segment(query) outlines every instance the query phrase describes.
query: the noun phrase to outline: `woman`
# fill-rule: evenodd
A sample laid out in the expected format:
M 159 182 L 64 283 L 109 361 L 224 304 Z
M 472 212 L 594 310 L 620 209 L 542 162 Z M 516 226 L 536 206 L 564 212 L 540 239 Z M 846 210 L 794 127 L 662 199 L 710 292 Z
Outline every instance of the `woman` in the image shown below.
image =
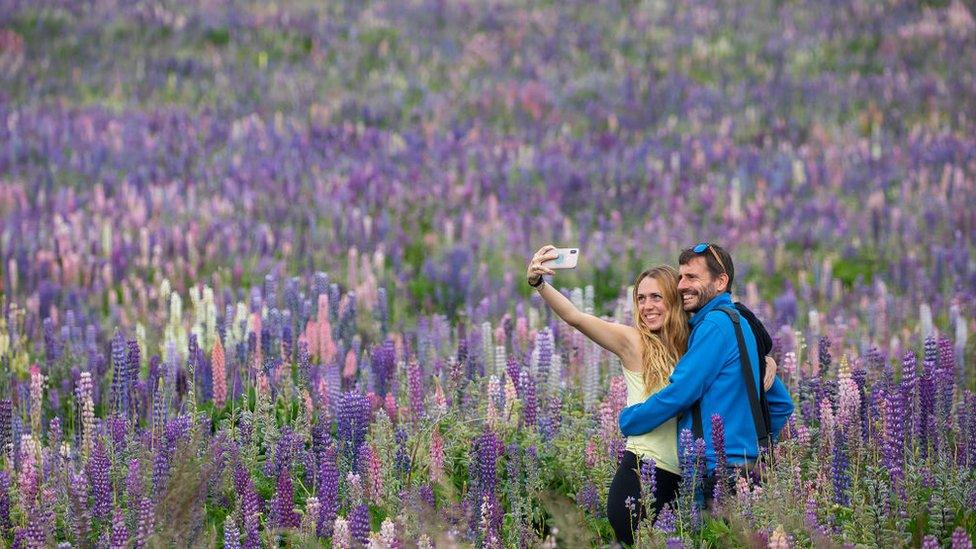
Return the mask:
M 627 387 L 627 406 L 641 402 L 666 385 L 674 366 L 686 349 L 689 334 L 688 315 L 683 310 L 677 287 L 678 271 L 664 264 L 645 271 L 635 279 L 633 294 L 634 327 L 606 321 L 578 310 L 569 299 L 545 282 L 543 275 L 554 275 L 555 271 L 545 266 L 545 262 L 556 258 L 555 246 L 547 245 L 538 250 L 530 261 L 527 271 L 527 281 L 558 316 L 596 343 L 620 358 Z M 633 545 L 633 530 L 644 515 L 640 494 L 639 460 L 653 459 L 656 465 L 653 516 L 676 497 L 681 478 L 677 452 L 676 420 L 672 418 L 651 432 L 627 438 L 626 448 L 608 492 L 607 514 L 618 542 Z M 775 363 L 767 358 L 767 388 L 775 374 Z M 629 498 L 634 498 L 630 509 L 627 504 Z

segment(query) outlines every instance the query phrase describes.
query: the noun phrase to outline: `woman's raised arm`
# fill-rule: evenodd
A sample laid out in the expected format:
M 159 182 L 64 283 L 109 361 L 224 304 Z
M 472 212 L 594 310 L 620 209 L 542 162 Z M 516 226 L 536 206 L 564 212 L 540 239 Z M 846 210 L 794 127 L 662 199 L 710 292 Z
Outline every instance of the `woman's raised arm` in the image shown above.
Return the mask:
M 636 330 L 628 326 L 606 321 L 590 314 L 585 313 L 576 308 L 569 299 L 542 279 L 542 275 L 555 275 L 555 271 L 547 267 L 543 263 L 557 258 L 558 254 L 553 245 L 546 245 L 539 249 L 532 258 L 527 269 L 527 282 L 538 290 L 539 294 L 557 316 L 599 345 L 623 359 L 632 357 L 636 353 L 639 359 L 639 341 Z

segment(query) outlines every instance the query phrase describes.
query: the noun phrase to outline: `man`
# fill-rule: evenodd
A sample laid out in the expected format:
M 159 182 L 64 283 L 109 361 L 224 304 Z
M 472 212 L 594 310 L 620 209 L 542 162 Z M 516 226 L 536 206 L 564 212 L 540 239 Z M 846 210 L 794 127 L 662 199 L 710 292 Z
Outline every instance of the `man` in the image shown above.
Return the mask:
M 715 468 L 716 458 L 711 435 L 711 416 L 717 412 L 724 420 L 726 456 L 731 466 L 753 463 L 759 455 L 757 434 L 743 377 L 740 355 L 733 323 L 719 307 L 732 307 L 731 290 L 734 274 L 732 258 L 723 248 L 712 244 L 703 243 L 684 250 L 679 257 L 679 289 L 684 310 L 692 314 L 690 321 L 691 330 L 687 351 L 677 364 L 670 378 L 670 384 L 641 403 L 626 408 L 620 413 L 619 424 L 624 436 L 638 435 L 654 429 L 670 418 L 682 413 L 677 428 L 693 430 L 691 407 L 700 400 L 703 436 L 706 450 L 707 473 L 711 475 Z M 775 438 L 793 411 L 792 401 L 783 383 L 777 378 L 766 394 L 771 420 L 771 433 Z M 759 387 L 759 360 L 756 339 L 746 319 L 742 317 L 740 324 L 753 372 L 754 391 Z

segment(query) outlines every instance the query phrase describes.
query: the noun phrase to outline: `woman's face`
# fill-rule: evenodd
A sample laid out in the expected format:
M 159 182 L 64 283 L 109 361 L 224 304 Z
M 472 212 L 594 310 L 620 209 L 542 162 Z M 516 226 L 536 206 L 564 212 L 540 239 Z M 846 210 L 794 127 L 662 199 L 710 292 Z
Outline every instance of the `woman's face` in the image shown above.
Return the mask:
M 640 282 L 636 290 L 636 299 L 639 316 L 647 327 L 653 332 L 658 332 L 662 329 L 665 319 L 666 305 L 658 281 L 650 276 L 645 276 Z

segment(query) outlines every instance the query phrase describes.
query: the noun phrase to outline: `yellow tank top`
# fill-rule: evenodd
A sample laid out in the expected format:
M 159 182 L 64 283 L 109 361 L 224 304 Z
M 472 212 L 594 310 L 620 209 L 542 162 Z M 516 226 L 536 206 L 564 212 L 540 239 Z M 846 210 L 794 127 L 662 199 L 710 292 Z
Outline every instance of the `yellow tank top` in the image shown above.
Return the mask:
M 652 431 L 641 435 L 627 437 L 626 448 L 642 459 L 651 458 L 655 460 L 657 467 L 676 474 L 680 474 L 680 469 L 677 452 L 676 418 L 673 417 Z M 627 387 L 627 405 L 629 406 L 643 402 L 647 397 L 644 391 L 645 386 L 641 374 L 622 367 Z

